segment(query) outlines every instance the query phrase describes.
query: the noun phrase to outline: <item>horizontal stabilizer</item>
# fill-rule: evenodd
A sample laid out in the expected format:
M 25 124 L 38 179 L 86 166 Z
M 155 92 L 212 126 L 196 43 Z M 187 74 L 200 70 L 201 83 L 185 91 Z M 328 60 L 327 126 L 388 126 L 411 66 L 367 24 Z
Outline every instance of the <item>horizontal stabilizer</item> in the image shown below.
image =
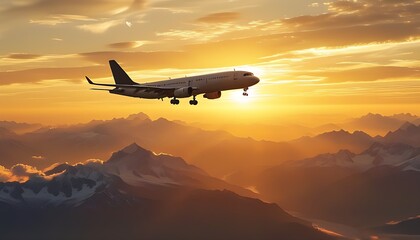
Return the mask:
M 110 91 L 110 89 L 106 89 L 94 88 L 90 88 L 90 90 L 99 90 L 106 91 Z

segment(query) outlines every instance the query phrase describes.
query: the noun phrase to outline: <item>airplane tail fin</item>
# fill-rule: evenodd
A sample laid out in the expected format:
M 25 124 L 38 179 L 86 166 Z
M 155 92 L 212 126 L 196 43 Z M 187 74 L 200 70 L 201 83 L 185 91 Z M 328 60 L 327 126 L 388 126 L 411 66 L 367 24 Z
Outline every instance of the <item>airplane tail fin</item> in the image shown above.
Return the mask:
M 109 62 L 113 77 L 116 84 L 133 85 L 137 85 L 137 83 L 133 81 L 115 60 L 110 60 Z

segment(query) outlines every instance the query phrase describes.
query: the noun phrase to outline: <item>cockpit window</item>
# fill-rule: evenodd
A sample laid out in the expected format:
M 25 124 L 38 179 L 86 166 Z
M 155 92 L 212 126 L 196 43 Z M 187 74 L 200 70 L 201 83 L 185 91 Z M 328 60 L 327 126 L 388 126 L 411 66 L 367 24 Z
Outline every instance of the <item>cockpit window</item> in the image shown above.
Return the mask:
M 249 73 L 246 73 L 242 76 L 253 76 L 253 73 L 247 72 Z

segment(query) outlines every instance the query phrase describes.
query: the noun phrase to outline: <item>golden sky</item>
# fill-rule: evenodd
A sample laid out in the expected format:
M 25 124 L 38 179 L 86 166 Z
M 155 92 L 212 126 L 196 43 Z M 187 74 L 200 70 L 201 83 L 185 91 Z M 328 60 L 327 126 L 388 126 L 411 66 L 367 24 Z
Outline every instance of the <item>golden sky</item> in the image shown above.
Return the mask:
M 291 117 L 323 115 L 332 119 L 374 112 L 389 114 L 403 112 L 420 113 L 420 2 L 415 0 L 354 0 L 350 1 L 270 0 L 204 0 L 200 1 L 150 0 L 11 0 L 0 2 L 0 119 L 53 124 L 84 122 L 93 119 L 118 117 L 142 111 L 153 117 L 163 117 L 191 122 L 212 122 L 225 121 L 275 123 Z M 243 98 L 240 90 L 222 93 L 222 99 L 209 100 L 199 97 L 199 106 L 190 106 L 186 98 L 177 106 L 155 100 L 141 100 L 92 91 L 84 79 L 85 74 L 99 82 L 112 82 L 108 59 L 116 59 L 136 82 L 143 82 L 232 69 L 250 70 L 261 78 L 261 82 L 250 89 L 248 98 Z

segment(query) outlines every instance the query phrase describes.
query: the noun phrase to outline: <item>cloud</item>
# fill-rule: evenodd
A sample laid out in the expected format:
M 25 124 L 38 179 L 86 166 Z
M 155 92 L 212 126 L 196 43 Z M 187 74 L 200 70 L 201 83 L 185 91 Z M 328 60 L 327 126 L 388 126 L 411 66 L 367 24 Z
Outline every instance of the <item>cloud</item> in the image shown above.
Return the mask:
M 9 169 L 5 168 L 5 167 L 0 165 L 0 182 L 5 182 L 9 181 L 9 178 L 10 180 L 12 175 Z
M 25 15 L 33 17 L 35 16 L 42 17 L 40 16 L 63 15 L 77 15 L 86 16 L 91 18 L 106 17 L 125 12 L 137 11 L 143 9 L 146 0 L 39 0 L 37 1 L 33 1 L 27 4 L 21 5 L 13 5 L 3 11 L 3 14 L 8 14 L 12 15 L 14 14 L 21 17 Z
M 104 161 L 99 159 L 90 159 L 86 160 L 86 161 L 75 164 L 76 165 L 82 165 L 95 167 L 98 166 L 102 166 L 104 163 Z
M 32 166 L 21 164 L 17 164 L 8 169 L 0 165 L 0 182 L 6 182 L 17 181 L 22 182 L 26 181 L 30 178 L 35 177 L 43 177 L 46 175 L 41 171 Z
M 59 166 L 65 165 L 69 165 L 68 162 L 64 162 L 66 163 L 54 163 L 47 167 L 42 170 L 45 174 L 46 173 L 50 171 Z M 46 174 L 49 175 L 51 174 Z
M 78 28 L 92 33 L 96 33 L 97 34 L 106 32 L 110 28 L 122 23 L 120 20 L 109 20 L 111 21 L 106 21 L 98 23 L 89 24 L 85 24 L 77 26 Z
M 0 182 L 11 182 L 13 181 L 24 182 L 32 178 L 41 178 L 47 180 L 49 180 L 65 172 L 65 169 L 53 174 L 47 174 L 45 173 L 51 171 L 55 168 L 64 165 L 70 165 L 67 163 L 63 164 L 59 163 L 54 163 L 48 167 L 43 170 L 39 170 L 35 167 L 29 165 L 21 164 L 17 164 L 8 169 L 1 165 L 0 166 Z M 88 159 L 88 160 L 73 165 L 73 166 L 82 165 L 94 167 L 102 166 L 104 162 L 99 159 Z
M 0 85 L 6 85 L 16 83 L 35 83 L 47 80 L 56 80 L 79 81 L 83 81 L 85 75 L 97 77 L 106 77 L 108 73 L 108 67 L 102 66 L 89 66 L 87 67 L 50 68 L 39 68 L 23 70 L 13 71 L 8 71 L 0 72 Z M 106 61 L 101 64 L 105 64 L 108 62 Z
M 338 1 L 327 3 L 325 4 L 328 6 L 329 10 L 333 11 L 350 12 L 362 10 L 366 7 L 364 4 L 365 1 L 355 1 L 351 0 L 351 1 L 344 0 L 340 0 Z
M 182 7 L 188 7 L 192 5 L 198 5 L 203 2 L 206 2 L 204 1 L 197 2 L 196 0 L 185 0 L 181 1 L 177 0 L 164 0 L 162 1 L 155 1 L 152 3 L 152 7 L 157 8 L 165 8 L 170 9 Z
M 417 68 L 390 66 L 378 66 L 374 67 L 361 68 L 348 70 L 343 70 L 331 72 L 311 73 L 306 73 L 309 75 L 323 77 L 325 82 L 361 82 L 383 80 L 388 79 L 409 78 L 418 79 L 420 76 L 420 69 L 418 66 Z
M 25 178 L 36 177 L 44 176 L 44 173 L 41 171 L 32 166 L 21 164 L 17 164 L 11 167 L 10 171 L 15 177 L 21 178 Z
M 116 49 L 130 49 L 139 47 L 145 44 L 147 42 L 141 41 L 131 41 L 129 42 L 120 42 L 116 43 L 108 44 L 108 47 Z
M 6 56 L 6 58 L 24 60 L 31 59 L 35 59 L 41 57 L 41 55 L 36 54 L 20 53 L 13 53 Z
M 32 159 L 37 160 L 43 160 L 46 158 L 43 156 L 38 156 L 34 155 L 33 157 L 32 155 Z
M 9 4 L 0 9 L 0 26 L 3 28 L 10 28 L 17 22 L 54 26 L 61 24 L 75 23 L 71 27 L 76 27 L 80 29 L 94 33 L 103 33 L 113 26 L 123 22 L 129 17 L 136 14 L 145 8 L 146 0 L 38 0 L 36 1 L 29 1 L 25 4 Z M 86 21 L 96 21 L 96 23 L 86 23 Z
M 85 16 L 78 15 L 62 14 L 58 14 L 54 15 L 51 15 L 41 19 L 35 19 L 37 20 L 31 19 L 30 19 L 29 23 L 43 25 L 55 26 L 55 25 L 67 23 L 74 21 L 92 21 L 92 19 Z
M 322 28 L 333 28 L 351 26 L 358 26 L 391 23 L 406 23 L 410 21 L 414 23 L 418 26 L 417 14 L 420 8 L 415 0 L 406 0 L 402 1 L 398 0 L 393 1 L 381 0 L 361 0 L 357 1 L 349 0 L 341 0 L 333 2 L 327 3 L 329 12 L 324 14 L 309 16 L 301 16 L 283 20 L 284 23 L 292 27 L 296 27 L 300 29 L 312 30 Z M 389 25 L 391 28 L 393 25 Z
M 210 22 L 220 22 L 220 24 L 209 24 L 205 29 L 201 23 L 194 23 L 195 29 L 175 29 L 155 34 L 171 39 L 196 40 L 200 43 L 187 45 L 174 51 L 134 52 L 120 52 L 119 49 L 132 49 L 144 42 L 132 41 L 113 43 L 106 46 L 117 50 L 113 51 L 93 52 L 82 53 L 77 56 L 90 63 L 95 63 L 90 66 L 84 67 L 52 67 L 0 72 L 0 84 L 23 83 L 28 83 L 60 79 L 74 81 L 82 81 L 84 76 L 88 74 L 94 77 L 106 77 L 110 75 L 107 63 L 109 59 L 117 59 L 127 71 L 140 70 L 151 70 L 169 68 L 189 69 L 194 68 L 211 68 L 250 64 L 258 64 L 270 61 L 281 61 L 284 56 L 293 55 L 295 51 L 320 48 L 340 48 L 344 49 L 350 46 L 356 46 L 411 41 L 420 37 L 419 23 L 416 17 L 416 11 L 420 9 L 413 0 L 401 1 L 361 0 L 356 2 L 352 1 L 340 1 L 328 3 L 329 12 L 325 14 L 298 17 L 274 21 L 253 21 L 243 25 L 226 22 L 239 17 L 237 12 L 224 12 L 212 14 L 199 18 L 203 23 Z M 416 76 L 416 71 L 409 68 L 391 68 L 399 66 L 385 66 L 381 69 L 376 68 L 361 70 L 360 66 L 353 72 L 347 68 L 344 72 L 350 74 L 356 74 L 357 70 L 367 74 L 357 79 L 361 81 L 384 79 L 379 70 L 385 70 L 392 78 Z M 331 82 L 354 81 L 329 69 L 318 69 L 318 73 L 311 72 L 306 75 L 324 79 Z M 99 33 L 107 30 L 116 24 L 124 24 L 126 20 L 115 20 L 79 26 L 84 30 Z M 250 38 L 246 33 L 244 37 L 237 33 L 250 31 L 266 34 Z M 343 61 L 351 62 L 355 60 L 350 55 L 339 58 Z M 220 38 L 229 34 L 226 41 Z M 174 1 L 166 1 L 167 4 L 174 4 Z M 211 39 L 219 39 L 210 43 Z M 394 61 L 390 57 L 388 61 Z M 363 64 L 375 64 L 369 62 Z M 310 67 L 308 63 L 304 66 Z
M 160 32 L 156 34 L 159 37 L 163 37 L 166 39 L 177 39 L 184 40 L 199 39 L 205 41 L 210 40 L 218 36 L 219 34 L 214 33 L 216 32 L 209 33 L 199 30 L 183 30 L 171 29 L 171 30 L 164 32 Z
M 232 22 L 239 19 L 240 17 L 240 13 L 236 12 L 218 12 L 220 13 L 215 13 L 207 15 L 196 20 L 197 22 L 206 23 L 221 23 Z
M 197 24 L 195 28 L 181 29 L 172 29 L 162 32 L 157 33 L 157 36 L 162 36 L 172 39 L 206 41 L 230 34 L 231 38 L 249 38 L 249 34 L 242 37 L 239 33 L 253 30 L 254 34 L 259 30 L 269 31 L 269 33 L 281 35 L 286 35 L 297 38 L 291 44 L 298 45 L 302 42 L 306 42 L 310 39 L 301 39 L 295 35 L 310 37 L 315 37 L 322 41 L 317 44 L 312 44 L 312 46 L 339 46 L 377 42 L 396 41 L 406 41 L 420 36 L 418 29 L 420 25 L 417 14 L 420 9 L 419 5 L 412 0 L 404 1 L 365 0 L 355 1 L 345 1 L 341 0 L 336 2 L 327 3 L 329 12 L 317 15 L 307 15 L 296 17 L 283 19 L 279 21 L 272 21 L 259 26 L 254 25 L 259 21 L 253 21 L 246 24 L 232 24 L 225 28 L 223 26 L 239 18 L 239 13 L 235 12 L 224 12 L 212 14 L 196 19 L 200 23 L 220 23 L 218 24 L 209 24 L 207 27 L 203 28 L 202 24 Z M 278 49 L 282 49 L 281 45 Z M 266 35 L 267 38 L 271 37 Z

